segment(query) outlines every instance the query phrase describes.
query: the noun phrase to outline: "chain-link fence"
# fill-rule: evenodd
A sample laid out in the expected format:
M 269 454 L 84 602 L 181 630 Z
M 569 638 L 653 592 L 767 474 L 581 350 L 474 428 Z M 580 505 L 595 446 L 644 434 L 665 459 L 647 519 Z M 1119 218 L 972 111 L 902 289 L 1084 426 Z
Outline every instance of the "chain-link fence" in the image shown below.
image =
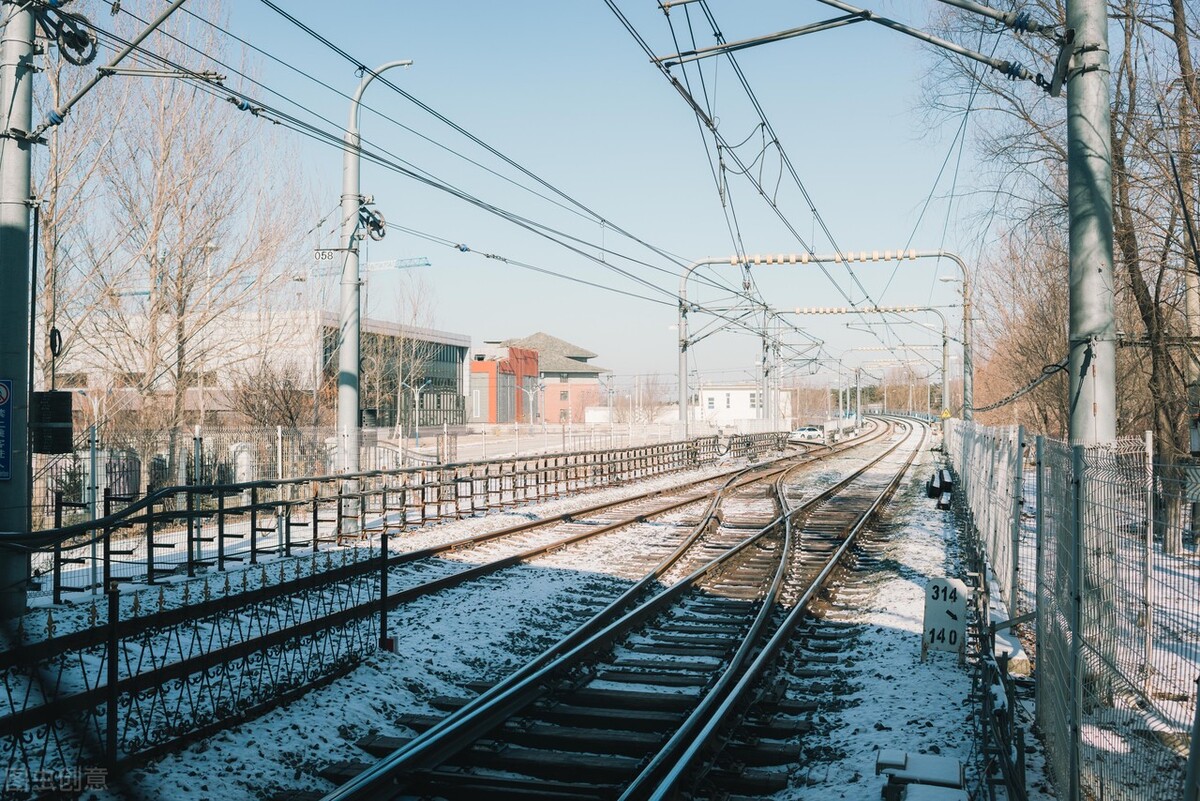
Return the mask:
M 1195 798 L 1196 777 L 1185 780 L 1197 712 L 1196 679 L 1200 672 L 1200 556 L 1196 543 L 1197 503 L 1200 499 L 1200 467 L 1153 459 L 1150 441 L 1136 438 L 1085 448 L 1037 437 L 1033 462 L 1026 460 L 1026 505 L 1034 510 L 1035 573 L 1017 572 L 1012 595 L 1036 599 L 1036 707 L 1049 768 L 1062 798 L 1072 801 L 1171 801 Z M 1020 517 L 1021 505 L 1010 506 L 1001 496 L 1017 482 L 994 468 L 1006 441 L 1022 434 L 956 422 L 947 427 L 946 451 L 962 481 L 985 485 L 981 491 L 966 491 L 963 498 L 976 525 L 1007 507 Z M 1001 542 L 996 551 L 1002 563 L 1006 548 Z
M 958 491 L 969 519 L 985 551 L 995 582 L 1012 618 L 1020 614 L 1019 576 L 1021 565 L 1021 512 L 1023 501 L 1023 476 L 1024 432 L 1020 427 L 985 428 L 949 418 L 944 427 L 943 449 L 954 466 L 971 465 L 971 470 L 958 470 Z

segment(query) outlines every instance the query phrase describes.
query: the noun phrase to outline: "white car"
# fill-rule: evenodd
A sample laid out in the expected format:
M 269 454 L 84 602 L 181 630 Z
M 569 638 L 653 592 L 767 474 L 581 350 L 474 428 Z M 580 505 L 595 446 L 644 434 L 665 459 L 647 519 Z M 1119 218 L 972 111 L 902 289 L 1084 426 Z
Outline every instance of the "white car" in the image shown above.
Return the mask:
M 793 431 L 788 435 L 787 440 L 790 443 L 819 442 L 824 441 L 824 434 L 821 429 L 815 426 L 804 426 Z

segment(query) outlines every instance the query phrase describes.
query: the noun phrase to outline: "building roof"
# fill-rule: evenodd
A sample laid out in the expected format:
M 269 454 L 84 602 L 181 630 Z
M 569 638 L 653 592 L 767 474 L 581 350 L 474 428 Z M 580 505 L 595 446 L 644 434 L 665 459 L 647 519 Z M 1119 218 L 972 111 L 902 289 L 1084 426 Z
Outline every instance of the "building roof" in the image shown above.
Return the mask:
M 611 372 L 608 369 L 588 364 L 587 359 L 596 358 L 596 354 L 566 341 L 542 332 L 538 332 L 528 336 L 505 340 L 503 344 L 512 347 L 529 348 L 538 351 L 539 365 L 539 372 L 543 374 L 569 373 L 595 375 Z
M 468 348 L 471 344 L 470 336 L 434 329 L 399 324 L 372 318 L 362 317 L 360 323 L 360 330 L 364 333 L 372 333 L 385 336 L 430 342 Z M 338 315 L 333 312 L 326 311 L 321 313 L 321 324 L 326 327 L 337 328 L 340 324 Z

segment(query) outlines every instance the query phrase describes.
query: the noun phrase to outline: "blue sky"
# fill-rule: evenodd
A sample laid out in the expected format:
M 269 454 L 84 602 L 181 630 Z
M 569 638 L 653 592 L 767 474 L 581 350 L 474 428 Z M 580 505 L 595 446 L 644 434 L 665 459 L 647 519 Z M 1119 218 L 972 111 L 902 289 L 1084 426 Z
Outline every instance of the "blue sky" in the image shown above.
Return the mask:
M 395 83 L 615 225 L 684 261 L 734 253 L 732 237 L 695 116 L 603 2 L 425 3 L 367 0 L 339 4 L 298 0 L 285 8 L 368 66 L 409 57 L 415 66 L 387 73 Z M 579 249 L 599 257 L 601 245 L 649 263 L 635 264 L 610 253 L 603 259 L 663 288 L 659 293 L 465 202 L 374 165 L 363 165 L 362 186 L 392 223 L 472 248 L 470 254 L 393 228 L 384 241 L 370 245 L 369 261 L 427 256 L 434 266 L 418 271 L 434 325 L 483 341 L 546 331 L 597 352 L 596 362 L 621 375 L 676 370 L 675 312 L 670 296 L 677 290 L 679 266 L 585 216 L 493 176 L 398 127 L 381 113 L 527 187 L 534 183 L 453 132 L 378 80 L 365 94 L 361 128 L 364 140 L 487 202 L 580 239 Z M 912 40 L 867 23 L 740 52 L 737 59 L 833 238 L 842 249 L 947 248 L 975 259 L 985 238 L 956 201 L 946 225 L 952 161 L 919 225 L 917 221 L 959 122 L 932 123 L 920 104 L 921 88 L 935 57 Z M 837 306 L 870 298 L 881 305 L 958 303 L 956 286 L 936 280 L 957 273 L 950 263 L 856 266 L 856 285 L 842 268 L 832 269 L 837 286 L 813 267 L 761 268 L 752 274 L 767 303 L 778 308 Z M 353 66 L 257 1 L 240 0 L 230 9 L 229 29 L 347 95 L 358 86 Z M 722 134 L 761 175 L 773 190 L 781 163 L 769 148 L 757 162 L 763 135 L 727 63 L 709 58 L 703 71 Z M 817 3 L 709 2 L 727 41 L 759 35 L 838 15 Z M 727 172 L 728 194 L 747 254 L 799 252 L 802 246 L 743 177 Z M 350 108 L 346 98 L 261 57 L 256 64 L 264 85 L 341 126 Z M 760 345 L 746 335 L 717 334 L 694 347 L 692 368 L 723 379 L 753 372 Z M 300 153 L 304 176 L 322 213 L 334 209 L 340 190 L 341 152 L 285 132 Z M 654 0 L 623 0 L 618 5 L 658 55 L 675 52 L 670 26 Z M 833 249 L 794 184 L 784 174 L 776 198 L 786 220 L 820 253 Z M 834 353 L 879 343 L 872 336 L 846 329 L 849 318 L 809 317 L 801 321 Z M 404 278 L 392 272 L 371 275 L 371 316 L 395 316 L 391 302 Z M 663 301 L 655 304 L 529 271 L 479 254 L 489 253 Z M 913 23 L 942 8 L 932 0 L 897 4 L 875 0 L 867 6 Z M 983 180 L 968 146 L 959 166 L 958 191 L 966 194 Z M 713 44 L 711 29 L 693 6 L 691 20 L 698 46 Z M 701 277 L 740 286 L 738 270 L 726 266 Z M 715 289 L 696 282 L 688 294 L 706 303 L 721 303 Z M 921 345 L 937 338 L 906 325 L 895 329 Z M 686 36 L 685 8 L 670 12 L 677 34 Z M 878 353 L 849 353 L 847 361 L 884 358 Z M 328 232 L 317 244 L 336 245 Z

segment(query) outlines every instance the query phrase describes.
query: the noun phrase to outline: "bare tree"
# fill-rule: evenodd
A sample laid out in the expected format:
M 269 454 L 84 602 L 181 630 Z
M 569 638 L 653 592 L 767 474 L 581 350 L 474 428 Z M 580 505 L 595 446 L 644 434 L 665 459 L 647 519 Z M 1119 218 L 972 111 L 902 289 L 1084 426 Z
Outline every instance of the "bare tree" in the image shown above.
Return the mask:
M 48 203 L 43 240 L 49 241 L 45 312 L 49 320 L 69 319 L 73 326 L 71 363 L 108 376 L 116 391 L 108 412 L 124 417 L 120 429 L 170 433 L 166 457 L 171 475 L 182 474 L 177 434 L 186 421 L 203 419 L 207 392 L 230 367 L 257 359 L 270 350 L 272 295 L 297 257 L 295 234 L 305 210 L 302 195 L 294 190 L 286 152 L 258 118 L 239 114 L 221 98 L 176 78 L 111 77 L 97 90 L 107 101 L 81 103 L 62 128 L 74 149 L 57 148 L 46 177 Z M 171 62 L 189 64 L 201 59 L 197 53 L 223 55 L 224 46 L 211 29 L 178 14 L 167 23 L 176 39 L 156 34 L 147 44 Z M 77 118 L 85 121 L 88 108 L 108 107 L 91 126 L 72 128 Z M 86 278 L 70 286 L 70 302 L 62 301 L 72 269 Z M 147 433 L 142 447 L 153 449 Z
M 303 372 L 295 365 L 287 362 L 277 366 L 263 360 L 254 366 L 244 365 L 238 368 L 237 376 L 229 392 L 231 405 L 242 414 L 251 425 L 264 428 L 280 426 L 293 431 L 299 430 L 308 423 L 311 417 L 312 392 L 303 379 Z
M 1200 324 L 1200 294 L 1186 220 L 1193 217 L 1194 162 L 1191 153 L 1196 138 L 1198 94 L 1190 49 L 1196 41 L 1193 11 L 1181 0 L 1122 0 L 1110 4 L 1113 81 L 1112 114 L 1116 309 L 1125 347 L 1119 355 L 1119 431 L 1133 434 L 1150 425 L 1170 478 L 1175 474 L 1173 463 L 1188 452 L 1186 417 L 1189 395 L 1200 412 L 1200 378 L 1193 339 Z M 1003 271 L 1021 282 L 1026 295 L 1006 324 L 1003 305 L 987 304 L 997 316 L 995 327 L 1010 333 L 995 345 L 980 387 L 1006 394 L 1030 376 L 1030 354 L 1021 350 L 1036 343 L 1013 334 L 1013 322 L 1050 323 L 1037 306 L 1063 291 L 1061 267 L 1039 275 L 1030 261 L 1065 265 L 1065 134 L 1062 101 L 982 72 L 958 58 L 939 54 L 940 67 L 934 80 L 952 91 L 929 95 L 932 109 L 962 112 L 966 99 L 980 93 L 989 124 L 979 127 L 979 149 L 995 168 L 997 204 L 1013 241 L 1036 244 L 1034 253 L 1013 254 L 1020 268 Z M 1003 44 L 1025 63 L 1052 65 L 1056 52 L 1054 42 L 1037 37 L 1006 37 Z M 943 19 L 946 34 L 967 42 L 985 33 L 977 17 L 948 11 Z M 1178 549 L 1180 502 L 1171 499 L 1164 510 L 1169 551 Z M 1042 403 L 1039 418 L 1052 434 L 1060 430 L 1065 413 Z M 1031 10 L 1043 19 L 1063 21 L 1062 3 L 1040 0 Z M 1063 350 L 1044 363 L 1057 362 L 1067 351 L 1056 324 L 1034 330 L 1058 342 Z

